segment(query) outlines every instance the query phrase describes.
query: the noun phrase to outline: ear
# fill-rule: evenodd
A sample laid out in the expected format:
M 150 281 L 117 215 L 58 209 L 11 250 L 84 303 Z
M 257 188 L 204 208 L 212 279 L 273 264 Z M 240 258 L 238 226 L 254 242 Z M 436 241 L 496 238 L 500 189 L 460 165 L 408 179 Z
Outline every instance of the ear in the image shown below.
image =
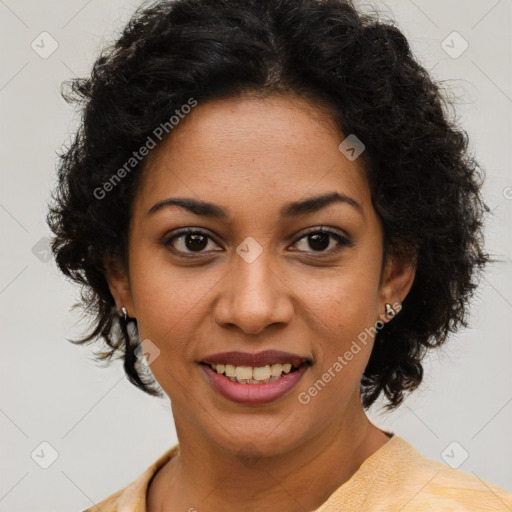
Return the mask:
M 386 257 L 386 261 L 382 277 L 380 289 L 380 312 L 385 312 L 385 304 L 389 302 L 395 310 L 397 305 L 401 306 L 409 292 L 414 281 L 416 270 L 416 262 L 403 256 L 402 257 L 392 253 L 388 253 Z
M 131 317 L 135 317 L 135 313 L 133 303 L 129 278 L 126 271 L 118 260 L 115 260 L 106 265 L 106 279 L 111 293 L 114 298 L 116 305 L 119 310 L 123 307 L 125 307 L 127 311 L 127 316 Z

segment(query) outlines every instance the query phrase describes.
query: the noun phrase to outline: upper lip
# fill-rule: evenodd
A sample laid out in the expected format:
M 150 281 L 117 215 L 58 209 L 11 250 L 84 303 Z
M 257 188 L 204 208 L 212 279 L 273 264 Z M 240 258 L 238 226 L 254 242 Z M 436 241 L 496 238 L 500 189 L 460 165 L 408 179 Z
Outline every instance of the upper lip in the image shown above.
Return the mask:
M 260 367 L 268 365 L 290 363 L 297 367 L 306 362 L 310 364 L 311 360 L 307 357 L 304 357 L 296 354 L 273 350 L 266 350 L 258 353 L 250 353 L 233 351 L 229 352 L 219 353 L 208 356 L 201 360 L 202 363 L 211 364 L 229 364 L 235 366 L 239 366 Z

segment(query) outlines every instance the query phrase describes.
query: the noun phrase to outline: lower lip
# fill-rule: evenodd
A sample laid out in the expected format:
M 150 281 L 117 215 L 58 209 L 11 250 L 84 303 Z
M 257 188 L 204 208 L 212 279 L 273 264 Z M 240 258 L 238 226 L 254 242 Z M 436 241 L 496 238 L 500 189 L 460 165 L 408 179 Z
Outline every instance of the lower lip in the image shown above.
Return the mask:
M 256 405 L 268 403 L 278 399 L 292 390 L 309 368 L 309 364 L 303 364 L 294 372 L 286 374 L 279 379 L 273 382 L 258 384 L 250 384 L 235 382 L 232 381 L 225 376 L 218 373 L 202 362 L 200 365 L 214 389 L 225 398 L 237 403 Z

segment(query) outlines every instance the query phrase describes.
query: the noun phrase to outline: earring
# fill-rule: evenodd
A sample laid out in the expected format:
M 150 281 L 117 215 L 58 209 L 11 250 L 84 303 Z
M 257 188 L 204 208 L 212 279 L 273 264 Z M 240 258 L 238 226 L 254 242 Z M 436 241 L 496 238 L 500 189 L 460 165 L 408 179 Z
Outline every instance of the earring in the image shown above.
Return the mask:
M 385 306 L 385 313 L 387 317 L 394 317 L 396 313 L 395 309 L 388 303 L 386 303 Z
M 128 320 L 127 319 L 127 311 L 125 307 L 123 306 L 121 309 L 122 314 L 123 312 L 124 317 L 124 321 Z

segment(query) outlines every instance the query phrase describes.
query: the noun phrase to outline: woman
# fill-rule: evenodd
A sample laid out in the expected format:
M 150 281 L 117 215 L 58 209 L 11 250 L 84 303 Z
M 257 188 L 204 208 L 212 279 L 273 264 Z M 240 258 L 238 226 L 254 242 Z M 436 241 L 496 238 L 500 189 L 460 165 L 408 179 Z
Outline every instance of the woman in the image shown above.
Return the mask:
M 391 410 L 422 382 L 425 351 L 442 345 L 450 333 L 467 324 L 468 304 L 488 257 L 482 246 L 482 222 L 487 208 L 481 197 L 479 166 L 467 153 L 467 135 L 448 120 L 439 89 L 412 55 L 406 39 L 396 27 L 359 13 L 346 0 L 180 0 L 161 1 L 137 11 L 117 42 L 97 59 L 90 79 L 73 81 L 75 99 L 84 103 L 83 123 L 71 147 L 62 155 L 58 188 L 47 220 L 55 235 L 52 247 L 60 270 L 84 287 L 83 304 L 95 319 L 94 328 L 79 342 L 106 341 L 105 359 L 121 354 L 129 381 L 152 395 L 169 395 L 179 441 L 135 481 L 88 511 L 243 511 L 504 510 L 512 507 L 512 496 L 504 490 L 423 456 L 400 436 L 376 428 L 364 412 L 383 393 Z

